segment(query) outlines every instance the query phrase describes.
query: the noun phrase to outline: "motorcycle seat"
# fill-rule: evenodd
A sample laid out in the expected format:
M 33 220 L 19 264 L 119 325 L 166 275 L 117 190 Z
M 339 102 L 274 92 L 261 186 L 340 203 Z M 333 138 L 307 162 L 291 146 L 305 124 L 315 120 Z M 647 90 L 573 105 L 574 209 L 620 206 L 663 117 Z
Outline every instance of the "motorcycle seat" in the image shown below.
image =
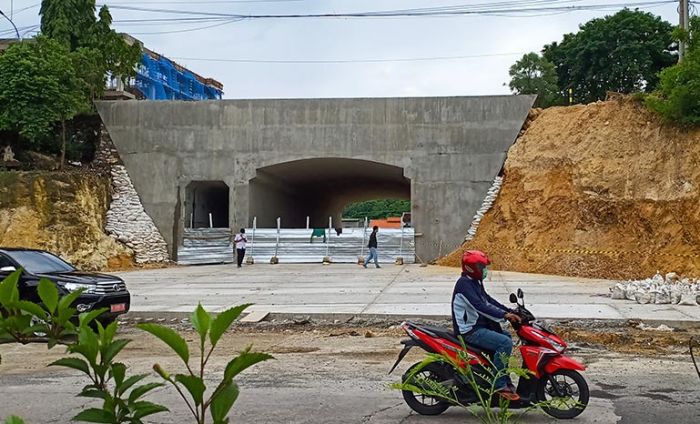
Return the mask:
M 438 337 L 443 338 L 452 342 L 458 345 L 462 344 L 460 340 L 456 337 L 453 332 L 443 328 L 431 326 L 421 326 L 420 329 L 427 331 Z M 494 352 L 465 342 L 465 346 L 471 351 L 476 354 L 480 354 L 486 357 L 493 357 Z

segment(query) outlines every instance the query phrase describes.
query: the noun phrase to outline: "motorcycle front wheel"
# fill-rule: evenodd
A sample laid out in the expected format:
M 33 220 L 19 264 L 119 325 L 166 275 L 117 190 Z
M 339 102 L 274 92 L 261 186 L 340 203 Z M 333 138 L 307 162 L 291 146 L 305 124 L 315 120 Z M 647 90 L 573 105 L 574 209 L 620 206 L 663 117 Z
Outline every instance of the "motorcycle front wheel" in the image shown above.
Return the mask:
M 581 414 L 588 404 L 590 395 L 588 385 L 583 376 L 575 370 L 558 370 L 548 376 L 543 376 L 538 385 L 537 390 L 537 396 L 538 402 L 543 403 L 541 406 L 545 413 L 555 418 L 562 419 L 571 419 Z
M 438 415 L 442 413 L 450 407 L 450 403 L 444 400 L 414 392 L 407 390 L 402 391 L 404 400 L 411 409 L 422 415 Z M 427 385 L 421 382 L 427 379 L 440 384 L 453 378 L 443 365 L 435 363 L 429 364 L 414 375 L 412 381 L 408 381 L 408 378 L 414 370 L 421 363 L 417 363 L 410 367 L 402 377 L 402 382 L 412 384 L 418 387 Z

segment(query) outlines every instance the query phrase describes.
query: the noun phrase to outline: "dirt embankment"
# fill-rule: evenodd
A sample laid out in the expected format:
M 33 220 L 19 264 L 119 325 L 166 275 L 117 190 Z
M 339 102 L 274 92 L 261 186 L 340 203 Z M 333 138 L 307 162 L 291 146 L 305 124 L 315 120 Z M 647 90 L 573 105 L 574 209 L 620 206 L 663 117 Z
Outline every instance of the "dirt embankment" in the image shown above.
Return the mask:
M 133 264 L 131 251 L 104 232 L 105 214 L 109 207 L 110 195 L 110 178 L 95 173 L 45 172 L 0 172 L 0 247 L 21 247 L 45 249 L 57 254 L 84 270 L 124 268 Z
M 700 276 L 700 130 L 684 130 L 665 124 L 639 104 L 629 98 L 585 105 L 550 108 L 541 112 L 509 151 L 504 170 L 504 184 L 497 200 L 482 222 L 474 239 L 464 248 L 485 250 L 492 257 L 495 268 L 514 271 L 608 278 L 646 278 L 658 271 L 671 271 L 690 276 Z M 439 264 L 456 266 L 461 256 L 460 250 L 441 260 Z

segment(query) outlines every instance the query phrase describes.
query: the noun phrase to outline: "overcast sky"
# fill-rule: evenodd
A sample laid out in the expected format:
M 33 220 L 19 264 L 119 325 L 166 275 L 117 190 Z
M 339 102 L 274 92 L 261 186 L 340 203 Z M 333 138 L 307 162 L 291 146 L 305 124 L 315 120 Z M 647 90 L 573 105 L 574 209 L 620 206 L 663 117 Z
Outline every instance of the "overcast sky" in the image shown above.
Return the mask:
M 130 33 L 144 42 L 147 47 L 168 57 L 204 76 L 215 78 L 223 83 L 226 98 L 399 97 L 507 94 L 508 67 L 524 53 L 540 50 L 544 44 L 560 39 L 564 33 L 576 31 L 579 25 L 593 18 L 611 14 L 615 11 L 578 11 L 565 13 L 539 12 L 537 16 L 482 16 L 377 18 L 340 18 L 248 19 L 235 21 L 133 23 L 124 20 L 183 17 L 196 18 L 193 14 L 158 13 L 116 9 L 121 6 L 230 14 L 297 14 L 358 12 L 444 6 L 507 3 L 520 7 L 524 1 L 544 7 L 567 5 L 623 4 L 625 0 L 436 0 L 201 0 L 97 0 L 112 6 L 115 30 Z M 38 25 L 39 0 L 0 0 L 0 9 L 10 16 L 11 5 L 14 10 L 13 21 L 29 37 L 34 25 Z M 462 59 L 358 63 L 249 63 L 195 60 L 200 59 L 304 61 L 327 60 L 422 59 L 446 56 L 468 56 Z M 644 9 L 674 23 L 678 21 L 676 4 L 667 3 Z M 9 23 L 0 17 L 0 38 L 12 36 Z

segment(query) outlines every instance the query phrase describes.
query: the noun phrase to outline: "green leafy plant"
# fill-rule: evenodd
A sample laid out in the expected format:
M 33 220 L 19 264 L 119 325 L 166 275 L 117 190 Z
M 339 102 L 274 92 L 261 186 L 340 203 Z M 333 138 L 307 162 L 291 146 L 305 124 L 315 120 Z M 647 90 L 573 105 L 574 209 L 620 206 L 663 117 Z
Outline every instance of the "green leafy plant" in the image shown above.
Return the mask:
M 12 273 L 0 283 L 0 343 L 16 342 L 24 344 L 32 342 L 47 342 L 49 349 L 60 343 L 64 344 L 73 336 L 77 334 L 76 327 L 71 319 L 77 311 L 71 306 L 81 293 L 81 290 L 75 291 L 66 296 L 60 298 L 56 286 L 47 279 L 41 279 L 37 287 L 37 293 L 41 304 L 19 299 L 18 282 L 22 269 Z
M 105 327 L 95 319 L 107 310 L 99 309 L 79 315 L 78 326 L 73 321 L 77 311 L 72 306 L 80 294 L 80 289 L 61 298 L 55 285 L 46 279 L 41 279 L 36 289 L 41 304 L 19 299 L 18 281 L 22 270 L 16 270 L 0 283 L 0 343 L 16 343 L 47 342 L 49 349 L 58 344 L 67 344 L 67 351 L 83 357 L 66 357 L 49 364 L 79 370 L 88 376 L 91 383 L 84 387 L 79 396 L 104 400 L 101 408 L 87 408 L 73 418 L 78 421 L 102 423 L 141 423 L 144 417 L 167 410 L 164 406 L 141 400 L 144 395 L 163 384 L 149 383 L 137 386 L 147 375 L 126 376 L 126 366 L 114 359 L 130 341 L 113 338 L 117 331 L 117 321 Z M 5 423 L 23 422 L 16 417 L 9 417 Z
M 73 420 L 97 423 L 125 423 L 140 424 L 143 418 L 156 413 L 168 411 L 164 406 L 142 400 L 142 397 L 155 388 L 161 387 L 162 383 L 148 383 L 136 386 L 148 375 L 143 374 L 126 377 L 126 365 L 115 361 L 115 357 L 125 348 L 130 341 L 125 339 L 114 339 L 118 326 L 116 320 L 104 328 L 99 321 L 94 321 L 97 328 L 96 333 L 90 324 L 103 310 L 97 310 L 80 316 L 80 323 L 78 341 L 67 346 L 68 352 L 83 357 L 64 357 L 50 364 L 52 366 L 60 366 L 78 370 L 87 375 L 91 383 L 85 386 L 78 396 L 103 400 L 102 408 L 88 408 L 76 415 Z
M 250 345 L 227 363 L 222 379 L 208 397 L 206 396 L 207 388 L 205 381 L 205 368 L 217 344 L 223 335 L 240 315 L 251 304 L 245 304 L 228 309 L 213 318 L 200 304 L 193 313 L 191 319 L 194 328 L 199 335 L 199 354 L 194 368 L 190 365 L 191 359 L 189 347 L 185 340 L 176 332 L 170 328 L 154 324 L 138 324 L 139 328 L 152 334 L 166 344 L 184 363 L 186 372 L 171 374 L 158 364 L 153 366 L 155 372 L 175 388 L 186 404 L 197 424 L 205 424 L 206 414 L 208 410 L 213 424 L 225 424 L 229 422 L 228 415 L 239 394 L 239 388 L 233 379 L 244 370 L 260 362 L 274 358 L 266 353 L 252 352 Z M 209 342 L 207 347 L 207 337 Z
M 688 43 L 688 50 L 683 60 L 674 66 L 664 70 L 659 74 L 660 82 L 657 90 L 646 98 L 646 105 L 652 110 L 658 113 L 666 120 L 683 125 L 690 126 L 700 125 L 700 45 L 700 17 L 693 17 L 690 22 L 690 32 L 681 31 L 678 36 Z
M 3 422 L 6 424 L 25 424 L 25 422 L 20 418 L 16 416 L 10 416 Z
M 518 414 L 509 409 L 509 401 L 497 394 L 496 382 L 499 378 L 513 374 L 523 378 L 529 378 L 533 374 L 528 370 L 520 367 L 508 366 L 501 370 L 497 370 L 490 358 L 490 367 L 474 367 L 469 364 L 469 358 L 465 348 L 459 352 L 456 359 L 446 354 L 430 354 L 420 363 L 412 367 L 401 383 L 392 384 L 392 387 L 399 390 L 407 391 L 444 401 L 467 410 L 484 424 L 508 424 L 517 423 L 524 413 L 543 405 L 535 404 Z M 464 404 L 459 400 L 457 385 L 447 386 L 433 379 L 420 375 L 422 371 L 434 364 L 449 367 L 456 371 L 457 378 L 470 387 L 476 395 L 478 400 L 475 404 Z M 504 354 L 504 363 L 510 364 L 509 358 Z M 497 403 L 499 407 L 493 410 L 492 405 Z

